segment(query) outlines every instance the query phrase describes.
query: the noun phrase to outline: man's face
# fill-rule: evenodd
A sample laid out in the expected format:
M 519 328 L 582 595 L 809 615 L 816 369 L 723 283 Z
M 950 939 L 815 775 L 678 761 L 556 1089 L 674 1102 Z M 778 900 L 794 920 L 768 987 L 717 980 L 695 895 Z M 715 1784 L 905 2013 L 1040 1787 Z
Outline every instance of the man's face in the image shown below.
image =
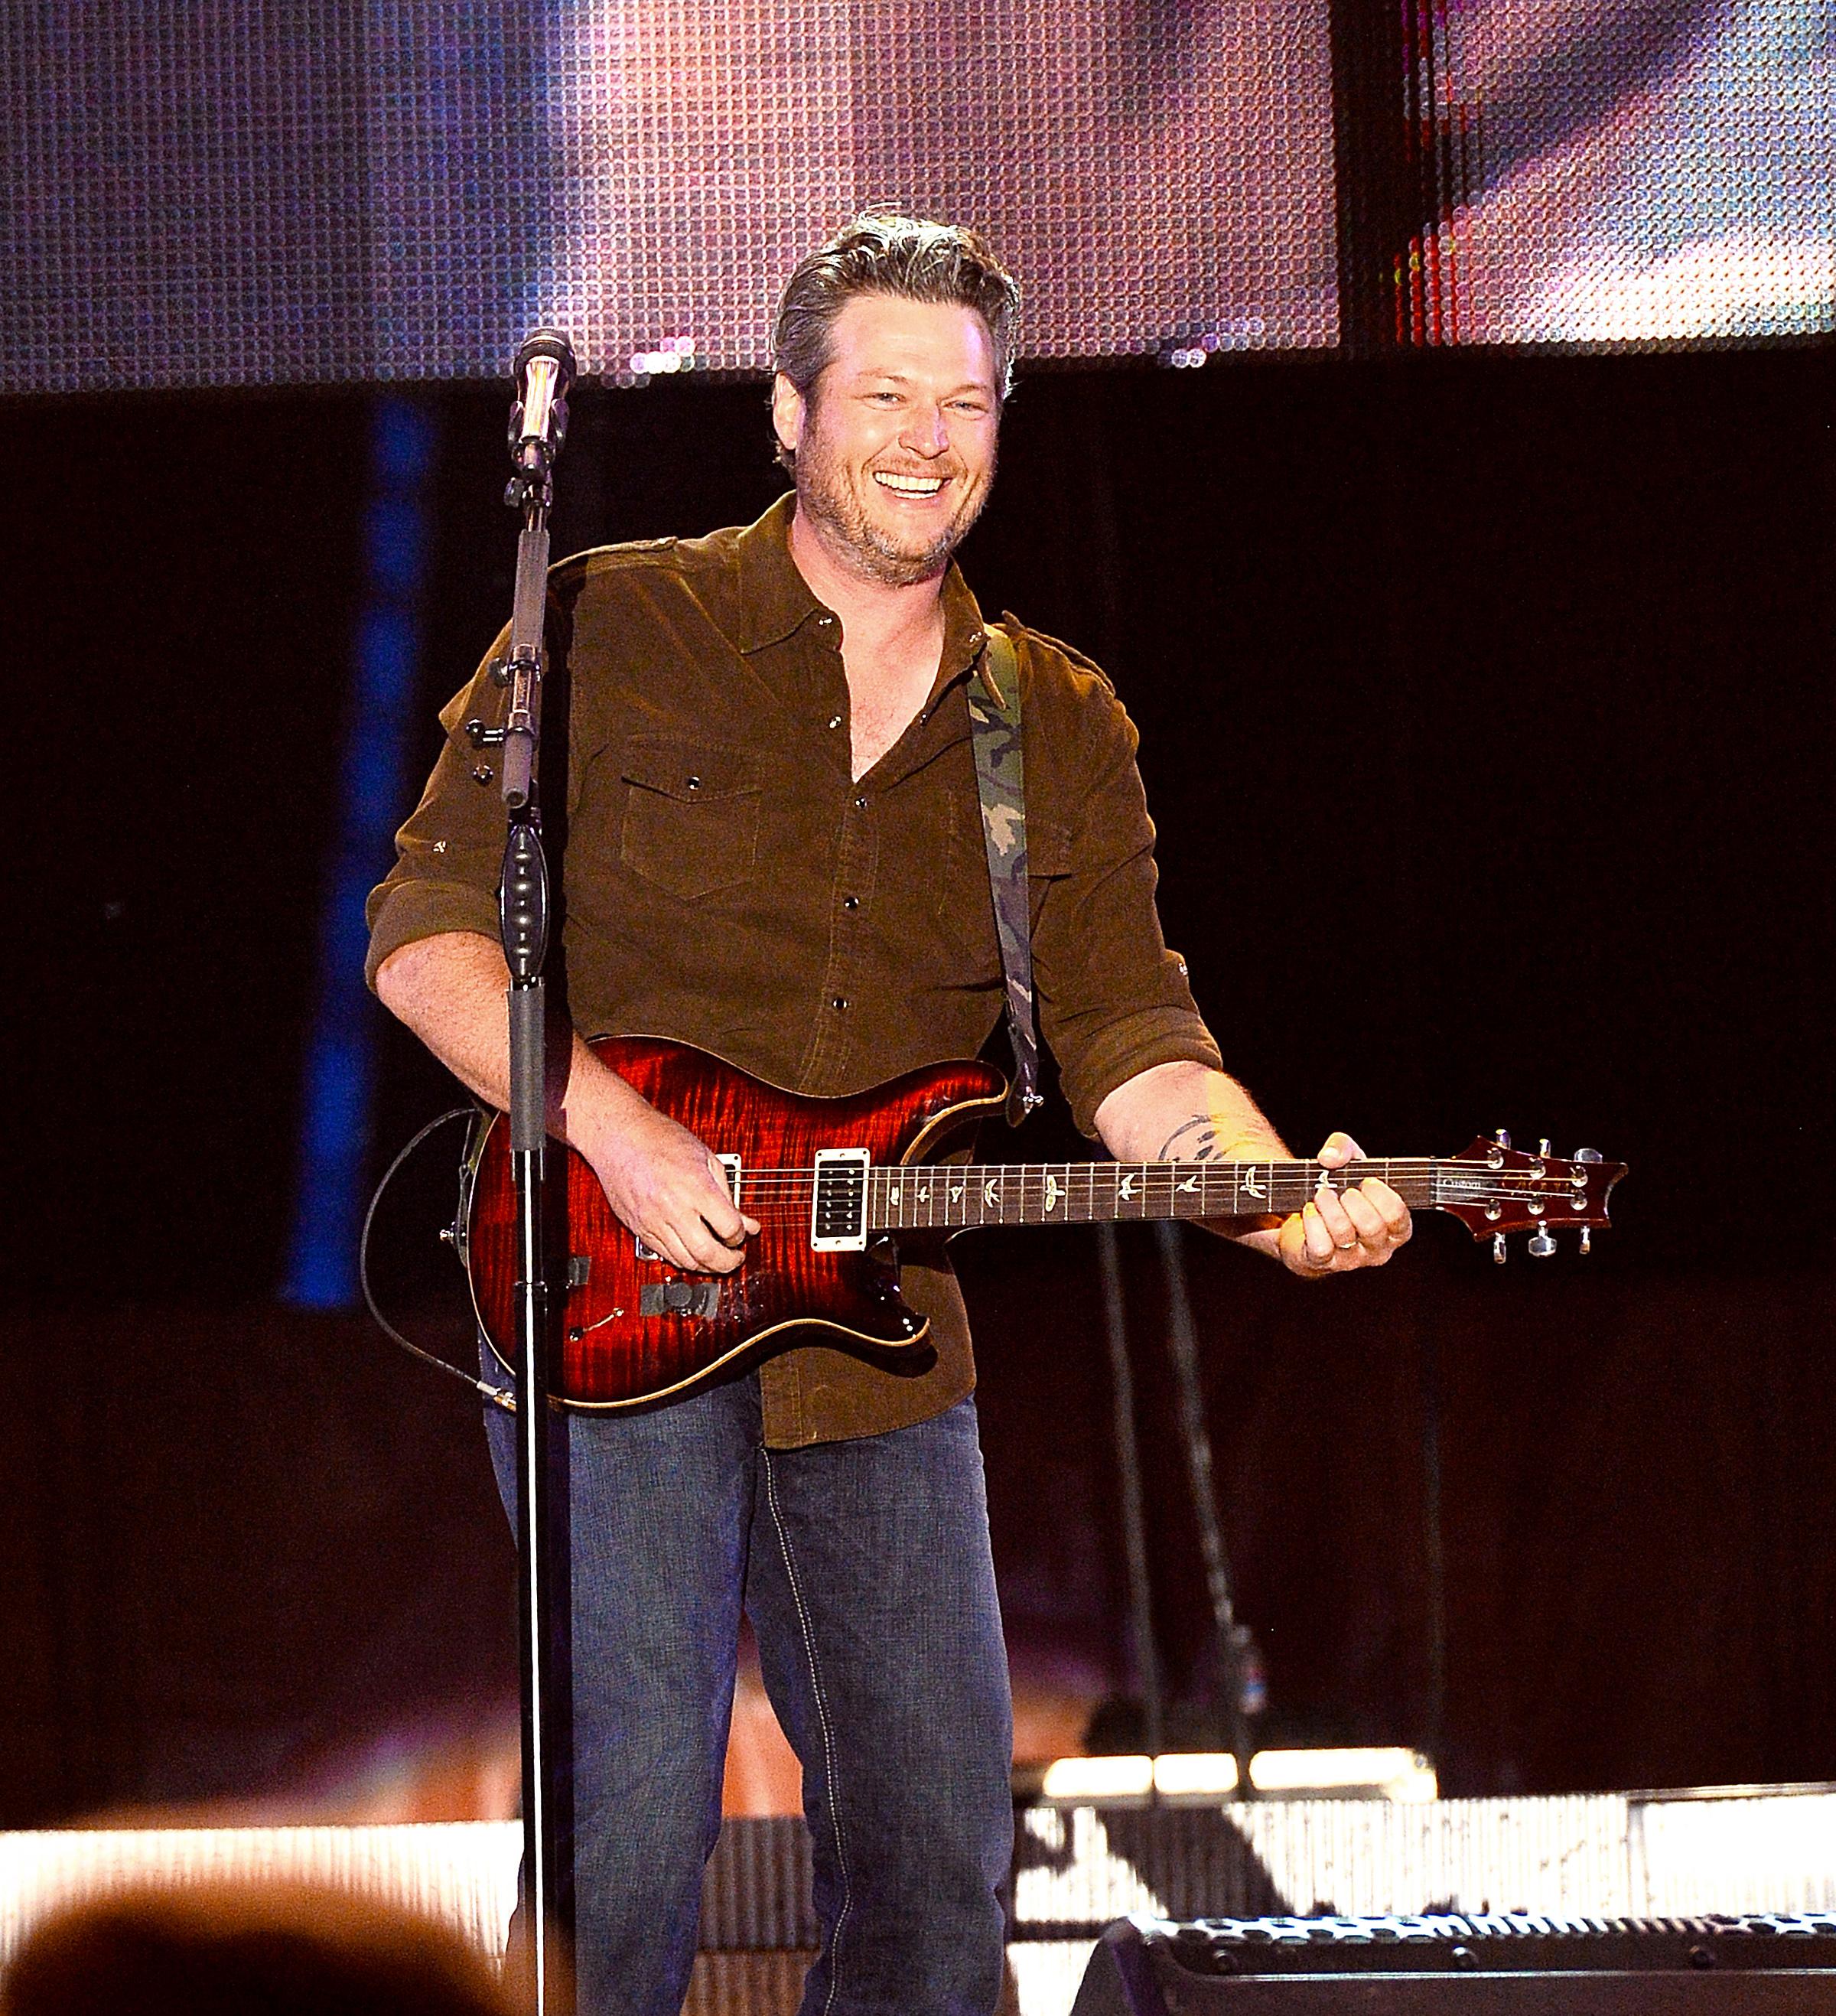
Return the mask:
M 995 474 L 999 416 L 993 346 L 987 326 L 976 310 L 872 293 L 849 300 L 833 325 L 830 360 L 806 400 L 780 375 L 774 387 L 773 416 L 780 440 L 794 452 L 798 509 L 832 556 L 859 577 L 888 585 L 909 585 L 939 573 L 981 511 Z

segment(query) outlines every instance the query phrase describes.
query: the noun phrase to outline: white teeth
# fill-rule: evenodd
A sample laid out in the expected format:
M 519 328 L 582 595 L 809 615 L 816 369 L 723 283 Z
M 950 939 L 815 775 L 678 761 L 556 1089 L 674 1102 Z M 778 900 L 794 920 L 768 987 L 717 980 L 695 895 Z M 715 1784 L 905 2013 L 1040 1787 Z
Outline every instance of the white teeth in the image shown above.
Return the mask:
M 943 479 L 928 479 L 895 475 L 883 472 L 874 472 L 875 481 L 883 486 L 902 494 L 926 496 L 936 495 L 942 488 Z

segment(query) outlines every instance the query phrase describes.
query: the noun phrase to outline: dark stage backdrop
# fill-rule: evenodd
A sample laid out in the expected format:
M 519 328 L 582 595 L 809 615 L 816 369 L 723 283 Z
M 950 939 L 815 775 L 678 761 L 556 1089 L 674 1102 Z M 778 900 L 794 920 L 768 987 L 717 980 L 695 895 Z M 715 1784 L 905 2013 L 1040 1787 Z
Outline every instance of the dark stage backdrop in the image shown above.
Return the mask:
M 1310 1288 L 1197 1237 L 1190 1258 L 1243 1607 L 1266 1643 L 1279 1733 L 1431 1743 L 1455 1792 L 1836 1775 L 1836 1460 L 1827 1402 L 1831 1244 L 1820 1158 L 1833 1117 L 1820 949 L 1827 942 L 1831 474 L 1826 355 L 1784 351 L 1604 359 L 1449 353 L 1377 362 L 1236 358 L 1210 371 L 1035 376 L 1010 408 L 999 492 L 965 560 L 982 599 L 1075 641 L 1110 668 L 1136 722 L 1161 841 L 1165 915 L 1229 1059 L 1299 1147 L 1347 1125 L 1374 1151 L 1442 1152 L 1499 1125 L 1627 1159 L 1633 1169 L 1593 1257 L 1498 1268 L 1441 1220 L 1384 1276 Z M 17 405 L 3 409 L 16 778 L 9 1015 L 16 1127 L 6 1228 L 9 1531 L 0 1592 L 10 1639 L 0 1824 L 242 1790 L 416 1715 L 463 1719 L 511 1685 L 510 1559 L 468 1402 L 346 1319 L 280 1310 L 319 905 L 360 579 L 369 409 L 356 394 Z M 1094 1253 L 1087 1236 L 1059 1231 L 966 1241 L 1000 1566 L 1014 1632 L 1127 1673 Z M 701 528 L 754 513 L 776 491 L 758 388 L 672 385 L 577 399 L 557 542 Z M 502 396 L 482 389 L 428 394 L 444 440 L 421 739 L 507 609 L 513 527 L 501 509 Z M 1159 1610 L 1182 1685 L 1203 1682 L 1201 1585 L 1171 1454 L 1153 1465 Z M 373 1007 L 387 1058 L 378 1153 L 446 1100 L 438 1072 Z M 1152 1435 L 1170 1434 L 1153 1243 L 1124 1234 Z M 391 1292 L 463 1332 L 430 1241 L 391 1266 Z M 1436 1592 L 1424 1489 L 1424 1424 L 1438 1424 L 1445 1577 Z M 1075 1153 L 1048 1116 L 1015 1152 Z

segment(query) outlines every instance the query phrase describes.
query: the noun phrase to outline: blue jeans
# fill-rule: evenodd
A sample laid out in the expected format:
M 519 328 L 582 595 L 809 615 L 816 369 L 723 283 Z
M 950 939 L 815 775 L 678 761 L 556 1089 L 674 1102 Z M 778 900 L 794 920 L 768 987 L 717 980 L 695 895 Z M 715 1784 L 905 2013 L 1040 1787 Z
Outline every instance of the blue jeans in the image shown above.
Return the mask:
M 984 1479 L 973 1399 L 915 1426 L 869 1438 L 778 1451 L 763 1447 L 757 1377 L 748 1377 L 646 1416 L 569 1417 L 576 1952 L 580 2016 L 677 2016 L 697 1947 L 702 1871 L 717 1838 L 742 1607 L 754 1626 L 768 1695 L 801 1765 L 823 1946 L 804 1989 L 802 2016 L 990 2016 L 1000 1992 L 1012 1836 L 1010 1697 L 988 1535 Z M 514 1422 L 495 1410 L 487 1418 L 500 1489 L 514 1506 Z

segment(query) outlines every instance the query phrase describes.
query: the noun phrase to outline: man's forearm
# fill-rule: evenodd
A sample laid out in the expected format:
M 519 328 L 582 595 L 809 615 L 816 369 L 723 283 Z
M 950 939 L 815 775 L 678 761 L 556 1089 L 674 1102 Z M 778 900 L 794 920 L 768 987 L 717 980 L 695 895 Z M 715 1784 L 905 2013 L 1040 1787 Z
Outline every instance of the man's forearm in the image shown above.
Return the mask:
M 1287 1159 L 1291 1153 L 1245 1089 L 1229 1076 L 1197 1063 L 1176 1062 L 1157 1066 L 1125 1082 L 1103 1100 L 1095 1114 L 1097 1128 L 1103 1143 L 1118 1159 L 1127 1161 L 1231 1159 Z
M 1122 1161 L 1292 1159 L 1291 1152 L 1246 1089 L 1229 1076 L 1195 1062 L 1175 1062 L 1152 1067 L 1124 1083 L 1104 1100 L 1095 1115 L 1100 1136 L 1112 1154 Z M 1247 1227 L 1228 1234 L 1273 1255 L 1277 1251 L 1277 1234 L 1273 1227 Z
M 510 981 L 501 945 L 480 934 L 448 933 L 410 942 L 390 956 L 376 973 L 377 995 L 472 1092 L 499 1110 L 508 1109 L 508 1040 L 506 995 Z M 549 1086 L 546 1118 L 549 1132 L 590 1154 L 606 1129 L 649 1108 L 625 1081 L 597 1060 L 576 1033 L 567 1078 Z

